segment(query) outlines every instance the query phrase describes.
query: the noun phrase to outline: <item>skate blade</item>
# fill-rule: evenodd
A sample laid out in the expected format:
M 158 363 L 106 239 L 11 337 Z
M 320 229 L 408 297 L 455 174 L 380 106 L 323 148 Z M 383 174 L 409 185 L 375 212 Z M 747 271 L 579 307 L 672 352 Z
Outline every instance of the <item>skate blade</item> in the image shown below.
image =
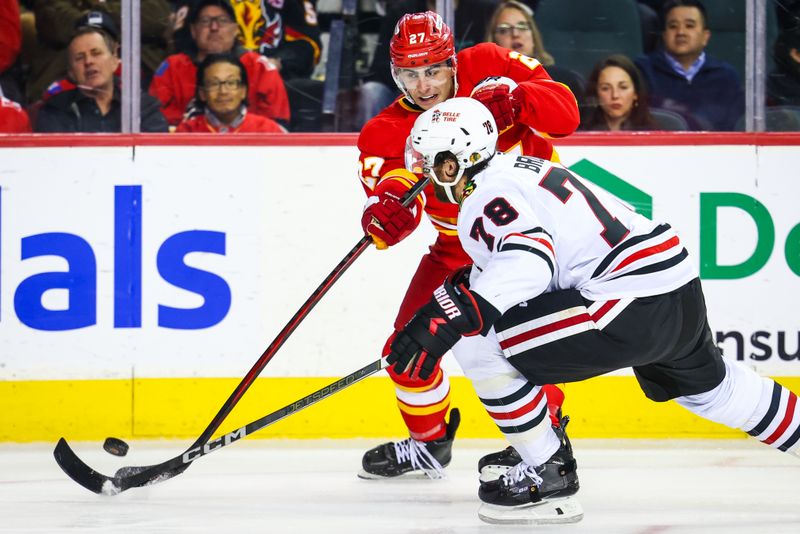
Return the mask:
M 557 499 L 547 500 L 540 503 L 510 507 L 487 504 L 482 504 L 478 511 L 478 516 L 482 521 L 493 524 L 518 525 L 538 525 L 576 523 L 582 519 L 584 514 L 582 507 L 575 497 L 566 497 Z
M 424 472 L 418 471 L 412 471 L 396 476 L 391 477 L 373 474 L 362 470 L 357 473 L 358 478 L 365 480 L 385 480 L 389 481 L 406 480 L 429 480 L 430 478 Z
M 479 481 L 483 483 L 484 482 L 488 482 L 496 480 L 500 478 L 500 476 L 508 472 L 511 468 L 510 466 L 500 465 L 485 465 L 481 470 L 479 476 Z

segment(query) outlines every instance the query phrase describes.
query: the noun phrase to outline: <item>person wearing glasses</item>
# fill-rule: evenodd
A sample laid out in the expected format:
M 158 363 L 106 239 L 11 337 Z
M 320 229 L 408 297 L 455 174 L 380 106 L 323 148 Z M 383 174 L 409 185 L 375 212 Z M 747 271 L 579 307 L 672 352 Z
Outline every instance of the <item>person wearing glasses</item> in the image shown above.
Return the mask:
M 551 78 L 567 85 L 580 103 L 583 99 L 585 82 L 579 74 L 571 70 L 556 66 L 554 57 L 546 50 L 543 39 L 534 19 L 534 13 L 528 5 L 516 0 L 509 0 L 499 3 L 491 17 L 487 26 L 485 41 L 494 43 L 502 47 L 536 59 L 547 71 Z
M 246 50 L 237 45 L 238 28 L 233 9 L 226 0 L 201 0 L 189 13 L 188 20 L 195 47 L 191 53 L 178 53 L 170 56 L 157 68 L 148 92 L 160 100 L 162 112 L 172 126 L 177 125 L 185 115 L 196 93 L 197 65 L 210 54 L 231 53 L 237 56 L 247 71 L 249 82 L 248 92 L 249 112 L 266 117 L 287 126 L 290 116 L 288 97 L 280 72 L 264 57 L 256 52 Z
M 234 53 L 209 54 L 198 67 L 196 84 L 197 88 L 195 99 L 199 113 L 181 122 L 177 128 L 176 132 L 199 133 L 284 133 L 285 131 L 279 124 L 268 118 L 247 112 L 248 79 L 246 70 Z

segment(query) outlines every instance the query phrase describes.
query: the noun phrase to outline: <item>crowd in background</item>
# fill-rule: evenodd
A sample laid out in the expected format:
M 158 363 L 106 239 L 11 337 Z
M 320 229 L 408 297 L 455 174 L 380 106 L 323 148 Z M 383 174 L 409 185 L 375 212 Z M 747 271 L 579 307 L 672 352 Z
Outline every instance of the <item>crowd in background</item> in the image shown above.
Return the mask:
M 582 130 L 688 130 L 735 131 L 744 129 L 745 0 L 456 0 L 453 25 L 459 50 L 487 40 L 538 60 L 553 79 L 569 86 L 580 103 Z M 324 38 L 333 14 L 323 0 L 141 0 L 141 131 L 146 132 L 282 132 L 323 130 Z M 0 0 L 0 132 L 120 132 L 121 101 L 120 20 L 121 0 Z M 390 73 L 388 46 L 396 21 L 405 13 L 435 9 L 431 0 L 378 0 L 361 4 L 356 21 L 356 52 L 344 55 L 341 73 L 356 73 L 339 90 L 339 131 L 358 131 L 363 124 L 400 95 Z M 800 0 L 773 0 L 767 6 L 767 130 L 800 130 Z

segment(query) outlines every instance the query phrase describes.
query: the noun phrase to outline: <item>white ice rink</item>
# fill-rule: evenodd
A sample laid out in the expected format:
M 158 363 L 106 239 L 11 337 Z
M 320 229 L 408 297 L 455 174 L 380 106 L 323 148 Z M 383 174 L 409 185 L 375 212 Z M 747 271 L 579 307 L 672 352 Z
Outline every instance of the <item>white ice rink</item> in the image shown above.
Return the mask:
M 355 476 L 363 450 L 373 441 L 251 441 L 239 442 L 200 459 L 182 475 L 158 485 L 129 491 L 113 497 L 95 496 L 66 477 L 52 459 L 52 444 L 0 445 L 0 532 L 25 533 L 316 533 L 366 533 L 433 534 L 542 532 L 640 534 L 685 533 L 800 533 L 800 460 L 751 441 L 638 441 L 574 440 L 582 489 L 578 495 L 586 515 L 578 524 L 546 527 L 510 527 L 485 524 L 477 518 L 477 459 L 483 454 L 503 447 L 500 441 L 457 440 L 447 480 L 362 481 Z M 189 441 L 133 442 L 127 458 L 114 458 L 103 451 L 99 443 L 72 443 L 78 455 L 101 472 L 110 474 L 123 465 L 157 463 L 173 457 L 187 447 Z

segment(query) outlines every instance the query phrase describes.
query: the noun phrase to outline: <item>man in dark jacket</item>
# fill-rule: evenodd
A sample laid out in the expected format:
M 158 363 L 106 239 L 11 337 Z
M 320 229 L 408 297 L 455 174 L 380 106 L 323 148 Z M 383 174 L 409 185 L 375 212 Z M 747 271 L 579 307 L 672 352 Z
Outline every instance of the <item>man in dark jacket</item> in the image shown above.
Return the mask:
M 89 11 L 103 11 L 110 14 L 118 29 L 120 20 L 121 0 L 35 0 L 33 9 L 36 26 L 36 38 L 27 54 L 30 58 L 29 73 L 27 77 L 26 97 L 30 103 L 39 100 L 50 83 L 65 76 L 67 68 L 66 59 L 66 48 L 70 41 L 76 24 Z M 168 0 L 141 0 L 141 63 L 142 87 L 146 89 L 154 71 L 166 56 L 167 52 L 170 17 L 170 8 Z
M 77 29 L 68 47 L 68 74 L 72 87 L 57 93 L 47 99 L 38 114 L 35 131 L 44 133 L 69 132 L 93 133 L 101 132 L 106 133 L 121 132 L 121 96 L 118 82 L 114 75 L 120 63 L 114 38 L 97 26 L 83 26 Z M 168 124 L 159 109 L 160 103 L 148 94 L 141 94 L 141 132 L 168 132 Z
M 798 9 L 798 26 L 793 28 L 787 28 L 780 33 L 775 44 L 775 59 L 776 67 L 775 71 L 770 73 L 767 79 L 767 93 L 768 105 L 800 106 L 800 9 Z
M 651 92 L 651 106 L 672 110 L 684 114 L 693 129 L 727 131 L 733 130 L 737 120 L 744 114 L 744 94 L 739 78 L 732 66 L 708 56 L 704 50 L 712 34 L 707 26 L 706 9 L 699 0 L 670 0 L 664 4 L 663 48 L 636 60 L 636 64 L 646 79 Z

